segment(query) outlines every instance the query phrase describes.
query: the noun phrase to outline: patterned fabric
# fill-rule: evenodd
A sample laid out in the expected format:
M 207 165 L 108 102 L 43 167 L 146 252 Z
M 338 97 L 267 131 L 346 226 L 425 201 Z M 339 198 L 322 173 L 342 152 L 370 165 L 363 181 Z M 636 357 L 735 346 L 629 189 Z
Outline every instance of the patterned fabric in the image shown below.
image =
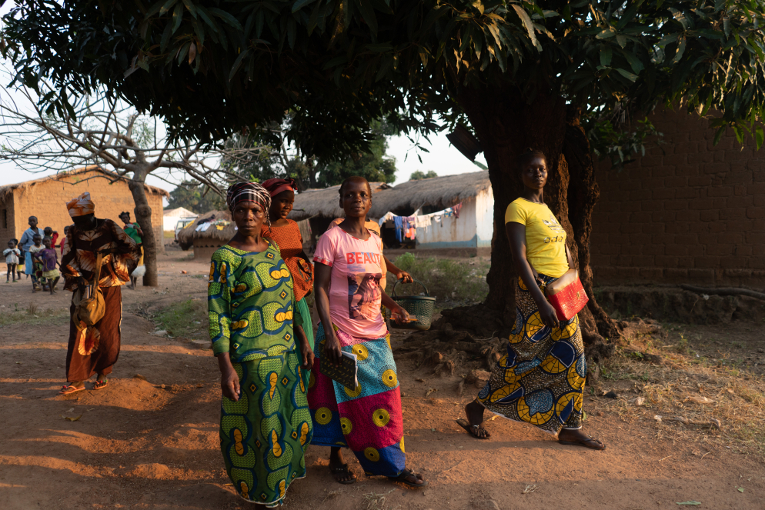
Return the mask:
M 68 230 L 66 243 L 60 265 L 62 274 L 65 279 L 65 290 L 74 290 L 77 277 L 81 276 L 90 282 L 94 278 L 98 251 L 103 251 L 107 250 L 113 252 L 103 255 L 99 286 L 103 288 L 123 285 L 129 282 L 129 275 L 135 269 L 141 253 L 134 241 L 114 222 L 108 219 L 98 219 L 96 228 L 89 231 L 80 231 L 73 224 Z
M 313 325 L 312 323 L 310 309 L 305 298 L 304 298 L 296 302 L 296 308 L 297 312 L 294 317 L 294 326 L 300 326 L 303 330 L 307 338 L 308 343 L 312 350 L 314 349 L 314 342 Z
M 287 219 L 288 225 L 280 227 L 270 226 L 263 226 L 262 231 L 262 236 L 273 241 L 278 245 L 281 255 L 292 275 L 294 287 L 295 300 L 299 301 L 305 297 L 312 289 L 313 285 L 313 266 L 301 256 L 303 253 L 303 242 L 298 225 L 295 221 Z
M 317 336 L 316 358 L 310 377 L 308 399 L 314 423 L 314 433 L 312 444 L 324 446 L 347 446 L 354 452 L 367 475 L 398 476 L 406 467 L 400 392 L 395 362 L 391 351 L 389 336 L 375 339 L 367 339 L 352 337 L 341 330 L 336 330 L 344 351 L 356 354 L 358 362 L 358 388 L 352 391 L 323 375 L 320 370 L 325 339 L 323 325 L 319 325 Z
M 102 289 L 105 306 L 105 316 L 92 328 L 79 329 L 73 320 L 69 321 L 70 328 L 66 361 L 66 373 L 67 381 L 74 382 L 87 380 L 97 373 L 107 375 L 112 372 L 112 367 L 117 361 L 120 352 L 122 307 L 121 292 L 121 287 L 113 286 Z M 75 305 L 70 304 L 70 315 L 74 315 Z
M 94 213 L 94 209 L 95 207 L 89 192 L 85 192 L 66 203 L 69 214 L 72 217 L 76 217 Z
M 306 389 L 297 351 L 284 351 L 279 355 L 264 357 L 241 363 L 232 363 L 240 379 L 240 399 L 236 402 L 223 397 L 220 426 L 221 447 L 227 472 L 237 493 L 249 501 L 266 504 L 274 503 L 283 499 L 287 489 L 293 480 L 305 477 L 306 471 L 304 452 L 312 437 L 312 423 L 306 395 Z
M 263 186 L 256 182 L 240 182 L 233 185 L 227 190 L 226 202 L 229 210 L 233 212 L 237 204 L 244 202 L 253 202 L 261 206 L 265 214 L 265 220 L 267 225 L 271 225 L 268 215 L 268 211 L 271 204 L 271 195 Z
M 294 179 L 290 178 L 290 179 L 273 178 L 267 180 L 262 183 L 263 187 L 268 190 L 271 197 L 273 197 L 285 191 L 296 191 L 297 187 Z
M 587 368 L 578 316 L 560 323 L 560 327 L 552 328 L 544 325 L 533 297 L 519 277 L 515 295 L 516 303 L 516 321 L 507 346 L 507 352 L 496 365 L 487 384 L 478 394 L 478 400 L 488 409 L 513 420 L 530 423 L 548 432 L 557 433 L 562 428 L 581 428 L 583 393 Z M 557 279 L 540 274 L 544 283 L 540 287 L 544 293 L 544 287 Z
M 293 321 L 295 312 L 292 277 L 275 243 L 269 243 L 268 249 L 258 253 L 249 253 L 227 245 L 220 248 L 212 256 L 208 289 L 209 331 L 215 355 L 226 352 L 230 354 L 233 363 L 280 355 L 285 352 L 294 350 Z
M 56 269 L 57 267 L 58 258 L 55 249 L 51 248 L 45 248 L 39 251 L 38 257 L 42 260 L 44 271 L 51 271 Z

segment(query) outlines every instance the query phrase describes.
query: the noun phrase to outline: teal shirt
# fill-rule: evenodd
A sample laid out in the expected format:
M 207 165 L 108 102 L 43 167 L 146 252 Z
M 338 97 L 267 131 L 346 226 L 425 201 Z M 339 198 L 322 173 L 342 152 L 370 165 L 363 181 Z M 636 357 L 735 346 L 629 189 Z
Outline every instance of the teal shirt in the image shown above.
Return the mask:
M 212 256 L 208 290 L 209 331 L 215 356 L 228 351 L 233 362 L 242 362 L 281 354 L 295 349 L 293 328 L 294 314 L 298 313 L 295 306 L 292 277 L 275 243 L 269 243 L 268 249 L 258 253 L 246 252 L 227 245 L 218 249 Z

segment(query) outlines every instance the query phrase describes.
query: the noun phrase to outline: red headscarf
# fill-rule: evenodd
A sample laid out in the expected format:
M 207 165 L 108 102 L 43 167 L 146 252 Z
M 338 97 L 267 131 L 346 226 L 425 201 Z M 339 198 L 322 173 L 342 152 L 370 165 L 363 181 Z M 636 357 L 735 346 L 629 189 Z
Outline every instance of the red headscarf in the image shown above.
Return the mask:
M 263 187 L 268 191 L 271 197 L 273 197 L 285 191 L 296 191 L 297 187 L 294 179 L 289 179 L 273 178 L 267 180 L 262 183 Z

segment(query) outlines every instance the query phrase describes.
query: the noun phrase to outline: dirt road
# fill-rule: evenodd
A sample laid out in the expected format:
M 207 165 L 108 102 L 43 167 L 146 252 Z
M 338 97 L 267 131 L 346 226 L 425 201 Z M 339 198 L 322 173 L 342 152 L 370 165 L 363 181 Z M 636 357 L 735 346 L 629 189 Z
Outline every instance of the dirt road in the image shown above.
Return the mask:
M 255 508 L 237 498 L 226 476 L 218 447 L 219 375 L 211 351 L 188 341 L 153 335 L 155 325 L 135 312 L 162 307 L 179 300 L 205 299 L 207 264 L 188 261 L 188 253 L 176 251 L 161 259 L 160 289 L 125 290 L 122 351 L 108 388 L 62 397 L 55 396 L 64 379 L 69 293 L 32 295 L 28 283 L 0 284 L 0 314 L 8 318 L 0 330 L 0 509 L 220 509 Z M 295 509 L 507 509 L 534 508 L 587 509 L 657 509 L 686 508 L 676 503 L 699 501 L 701 509 L 762 509 L 765 492 L 765 467 L 759 453 L 739 453 L 723 436 L 697 431 L 693 440 L 678 441 L 669 427 L 649 420 L 636 420 L 591 395 L 585 398 L 586 429 L 609 446 L 602 453 L 561 445 L 537 430 L 498 418 L 487 424 L 494 437 L 487 441 L 474 440 L 453 422 L 477 390 L 470 387 L 462 398 L 455 393 L 456 377 L 437 377 L 403 357 L 398 362 L 404 412 L 408 465 L 423 472 L 430 484 L 426 490 L 410 490 L 379 478 L 367 478 L 351 454 L 346 457 L 361 479 L 353 486 L 335 484 L 327 471 L 327 448 L 311 447 L 308 451 L 308 477 L 292 485 L 284 507 Z M 395 336 L 394 344 L 406 341 L 402 334 Z M 25 313 L 32 301 L 38 309 Z M 188 320 L 206 320 L 204 314 Z

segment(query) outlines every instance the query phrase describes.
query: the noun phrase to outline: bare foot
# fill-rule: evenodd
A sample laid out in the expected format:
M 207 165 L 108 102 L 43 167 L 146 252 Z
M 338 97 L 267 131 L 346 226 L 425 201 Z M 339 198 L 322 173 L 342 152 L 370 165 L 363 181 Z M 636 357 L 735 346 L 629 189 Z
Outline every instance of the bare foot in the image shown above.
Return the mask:
M 491 435 L 482 425 L 483 421 L 484 407 L 480 404 L 474 401 L 465 406 L 465 411 L 469 426 L 468 430 L 470 434 L 479 439 L 488 439 Z
M 558 435 L 558 440 L 561 444 L 581 446 L 596 450 L 604 450 L 606 446 L 602 442 L 583 433 L 581 429 L 562 429 Z
M 334 478 L 338 483 L 345 484 L 352 484 L 356 482 L 357 478 L 354 472 L 348 468 L 348 464 L 343 461 L 343 457 L 340 448 L 333 447 L 331 450 L 329 466 L 331 472 Z

